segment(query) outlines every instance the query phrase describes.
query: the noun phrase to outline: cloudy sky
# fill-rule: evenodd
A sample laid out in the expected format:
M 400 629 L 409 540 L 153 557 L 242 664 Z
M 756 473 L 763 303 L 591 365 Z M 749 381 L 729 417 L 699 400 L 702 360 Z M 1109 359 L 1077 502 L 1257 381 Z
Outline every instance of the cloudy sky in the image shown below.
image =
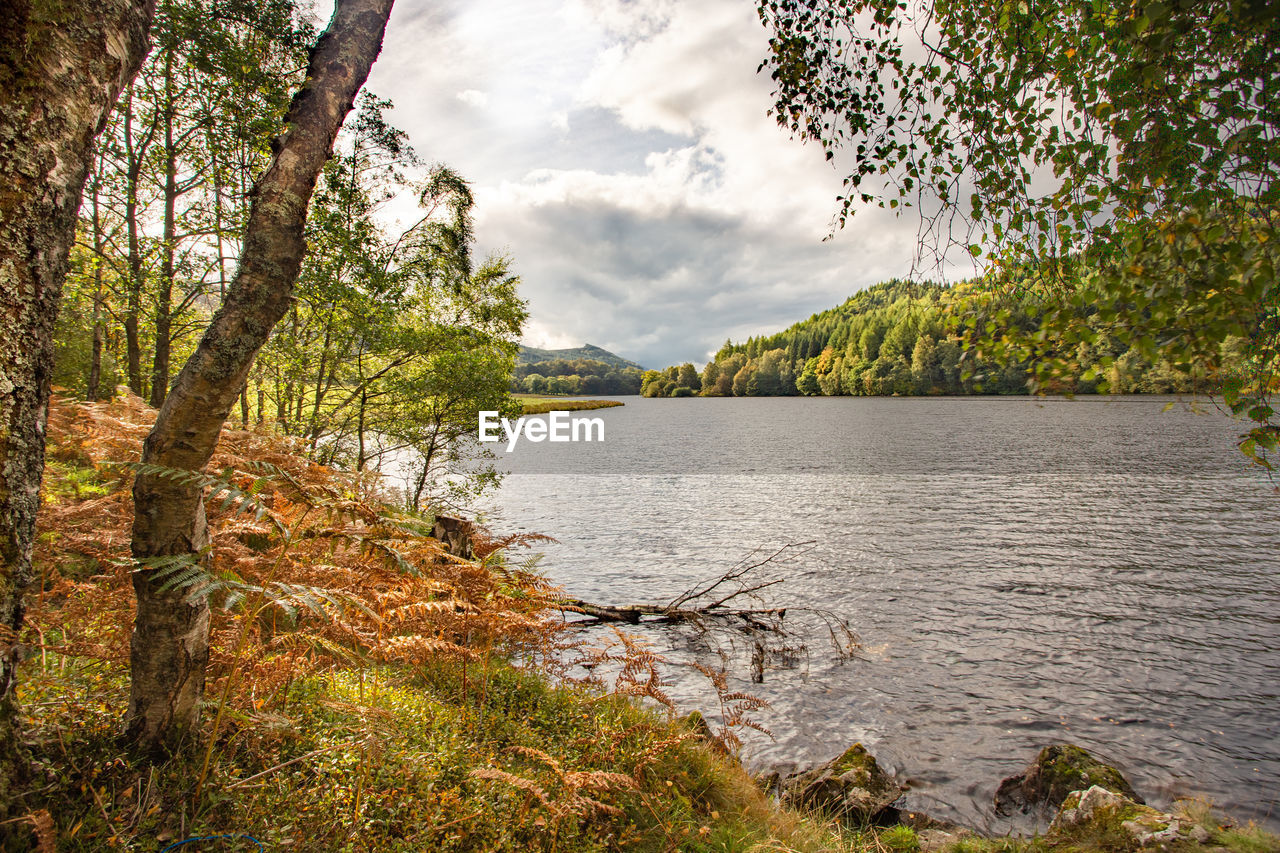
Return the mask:
M 916 223 L 870 208 L 825 243 L 842 180 L 817 147 L 793 141 L 765 114 L 771 103 L 768 75 L 755 73 L 768 41 L 749 0 L 398 0 L 369 88 L 397 105 L 390 119 L 405 131 L 426 161 L 448 163 L 473 182 L 477 192 L 477 232 L 481 250 L 510 253 L 532 312 L 525 343 L 552 348 L 594 343 L 653 368 L 687 360 L 701 363 L 725 340 L 782 328 L 875 282 L 909 272 Z

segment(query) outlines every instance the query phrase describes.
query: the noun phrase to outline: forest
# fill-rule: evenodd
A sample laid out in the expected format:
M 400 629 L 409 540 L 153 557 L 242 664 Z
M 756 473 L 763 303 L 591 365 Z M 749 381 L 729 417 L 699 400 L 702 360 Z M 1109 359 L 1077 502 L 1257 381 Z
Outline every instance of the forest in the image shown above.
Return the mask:
M 553 360 L 518 364 L 512 374 L 512 391 L 534 394 L 572 395 L 591 394 L 633 395 L 640 393 L 643 371 L 635 367 L 618 367 L 595 359 Z
M 320 174 L 306 225 L 307 250 L 287 312 L 258 356 L 239 394 L 234 416 L 242 426 L 265 424 L 302 442 L 310 459 L 360 470 L 373 469 L 392 456 L 414 459 L 416 488 L 408 501 L 419 505 L 468 443 L 478 409 L 512 410 L 507 389 L 526 312 L 508 256 L 473 257 L 473 193 L 465 178 L 446 166 L 427 164 L 385 116 L 393 105 L 365 89 Z M 158 407 L 225 297 L 241 253 L 253 183 L 272 155 L 272 140 L 318 33 L 299 5 L 289 2 L 228 4 L 210 18 L 207 2 L 162 4 L 152 27 L 153 50 L 107 120 L 88 178 L 56 329 L 53 384 L 89 401 L 111 399 L 120 387 Z M 412 224 L 397 226 L 386 211 L 396 201 L 412 203 Z
M 1246 339 L 1230 335 L 1219 344 L 1220 357 L 1212 371 L 1177 365 L 1169 358 L 1149 355 L 1131 341 L 1108 334 L 1106 324 L 1094 317 L 1092 340 L 1080 342 L 1069 354 L 1070 372 L 1038 385 L 1030 352 L 1007 347 L 983 351 L 979 339 L 997 318 L 1002 333 L 1045 340 L 1035 294 L 976 280 L 947 285 L 893 279 L 856 294 L 837 307 L 820 312 L 773 335 L 754 336 L 741 343 L 726 342 L 700 372 L 690 363 L 644 373 L 642 393 L 649 397 L 716 396 L 897 396 L 1056 393 L 1086 394 L 1217 393 L 1244 376 Z

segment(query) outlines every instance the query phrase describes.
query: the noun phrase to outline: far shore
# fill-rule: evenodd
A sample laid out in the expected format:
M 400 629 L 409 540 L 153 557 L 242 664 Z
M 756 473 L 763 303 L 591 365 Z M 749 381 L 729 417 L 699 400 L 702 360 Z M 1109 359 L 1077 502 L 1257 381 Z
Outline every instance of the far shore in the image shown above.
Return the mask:
M 548 395 L 515 394 L 512 396 L 522 404 L 522 414 L 527 415 L 541 414 L 557 411 L 580 411 L 623 406 L 623 402 L 619 400 L 601 399 Z

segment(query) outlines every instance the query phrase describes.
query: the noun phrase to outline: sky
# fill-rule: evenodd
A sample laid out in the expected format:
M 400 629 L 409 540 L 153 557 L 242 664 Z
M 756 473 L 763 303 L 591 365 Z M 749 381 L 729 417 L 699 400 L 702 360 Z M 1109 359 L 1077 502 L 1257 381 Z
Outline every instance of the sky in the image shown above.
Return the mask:
M 769 74 L 756 72 L 769 38 L 748 0 L 398 0 L 367 88 L 396 104 L 388 119 L 405 131 L 423 160 L 448 164 L 472 182 L 475 192 L 478 249 L 510 255 L 531 312 L 524 343 L 551 349 L 593 343 L 652 368 L 689 361 L 701 364 L 725 341 L 779 330 L 882 280 L 910 273 L 917 223 L 875 208 L 864 209 L 828 241 L 843 176 L 827 162 L 820 147 L 795 141 L 766 114 L 772 103 Z

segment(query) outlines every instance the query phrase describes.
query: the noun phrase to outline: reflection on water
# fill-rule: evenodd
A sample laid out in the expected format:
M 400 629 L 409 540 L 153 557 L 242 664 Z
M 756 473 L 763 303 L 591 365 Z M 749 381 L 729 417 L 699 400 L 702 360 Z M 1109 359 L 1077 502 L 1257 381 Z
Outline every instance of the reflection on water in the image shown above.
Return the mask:
M 833 668 L 816 652 L 805 668 L 770 673 L 764 685 L 744 685 L 774 704 L 763 720 L 777 739 L 751 739 L 747 759 L 756 764 L 823 761 L 856 739 L 913 782 L 910 807 L 998 829 L 988 805 L 1000 778 L 1020 769 L 1043 743 L 1069 739 L 1119 763 L 1149 800 L 1166 805 L 1174 796 L 1203 795 L 1242 816 L 1280 825 L 1280 572 L 1280 496 L 1233 449 L 1238 426 L 1213 410 L 1160 412 L 1167 400 L 883 399 L 628 400 L 625 408 L 590 413 L 606 419 L 604 444 L 523 444 L 504 460 L 513 472 L 492 504 L 497 529 L 550 534 L 544 571 L 576 596 L 603 602 L 665 601 L 760 545 L 816 539 L 818 546 L 786 585 L 786 601 L 834 608 L 860 631 L 865 650 L 854 662 Z M 698 702 L 697 685 L 678 682 L 674 692 Z

